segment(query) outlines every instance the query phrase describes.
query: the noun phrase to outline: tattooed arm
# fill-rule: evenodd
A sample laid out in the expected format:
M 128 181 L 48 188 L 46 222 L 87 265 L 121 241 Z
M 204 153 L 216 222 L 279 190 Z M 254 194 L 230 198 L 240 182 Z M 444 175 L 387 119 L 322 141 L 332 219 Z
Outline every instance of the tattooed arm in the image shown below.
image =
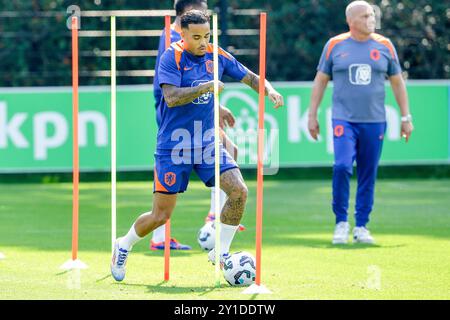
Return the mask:
M 162 87 L 164 98 L 169 108 L 185 105 L 189 103 L 204 94 L 209 92 L 214 93 L 214 81 L 210 81 L 195 87 L 178 87 L 171 85 L 166 84 L 162 85 Z M 219 81 L 219 93 L 223 90 L 225 84 Z
M 265 81 L 265 95 L 270 97 L 268 98 L 276 105 L 273 107 L 277 108 L 284 105 L 283 97 L 275 90 L 267 79 Z M 259 92 L 259 76 L 253 73 L 252 71 L 248 70 L 247 74 L 244 77 L 241 81 L 243 83 L 247 85 L 253 89 L 257 92 Z
M 249 86 L 257 92 L 259 92 L 259 76 L 254 73 L 250 70 L 248 70 L 248 72 L 245 76 L 245 77 L 240 81 Z M 273 88 L 267 79 L 265 82 L 265 95 L 267 96 L 269 91 L 274 89 Z

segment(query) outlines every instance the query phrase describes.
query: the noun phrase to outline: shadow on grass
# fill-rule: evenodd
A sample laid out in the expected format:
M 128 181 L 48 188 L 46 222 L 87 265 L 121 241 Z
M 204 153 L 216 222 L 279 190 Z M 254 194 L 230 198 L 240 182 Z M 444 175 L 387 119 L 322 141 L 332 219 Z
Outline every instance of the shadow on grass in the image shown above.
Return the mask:
M 202 253 L 197 251 L 191 250 L 171 250 L 170 255 L 171 258 L 183 257 L 188 256 L 199 255 Z M 136 251 L 136 253 L 143 254 L 146 256 L 159 257 L 164 257 L 164 250 L 150 251 L 144 251 L 138 250 L 140 251 Z
M 371 250 L 378 249 L 397 248 L 404 247 L 407 245 L 405 244 L 386 245 L 380 244 L 372 244 L 354 243 L 350 242 L 347 244 L 332 244 L 330 240 L 312 238 L 300 237 L 302 238 L 294 237 L 289 237 L 275 238 L 267 239 L 267 242 L 276 243 L 282 243 L 289 246 L 298 246 L 316 248 L 326 249 L 345 250 Z
M 102 282 L 103 281 L 111 277 L 112 277 L 110 273 L 105 276 L 97 280 L 96 279 L 96 283 Z
M 225 284 L 221 284 L 220 288 L 213 287 L 199 286 L 180 286 L 172 285 L 165 281 L 163 281 L 155 285 L 151 285 L 132 283 L 122 283 L 116 285 L 122 285 L 126 287 L 143 287 L 147 289 L 148 293 L 160 293 L 169 295 L 182 294 L 196 294 L 200 297 L 206 296 L 208 294 L 213 292 L 218 289 L 229 288 L 229 286 Z
M 194 294 L 201 298 L 207 298 L 208 295 L 212 293 L 217 292 L 223 289 L 234 289 L 239 290 L 239 295 L 246 287 L 233 287 L 225 283 L 221 283 L 220 287 L 212 286 L 185 286 L 173 285 L 166 281 L 162 281 L 155 285 L 151 285 L 132 283 L 117 283 L 117 285 L 122 285 L 126 287 L 142 287 L 146 288 L 148 293 L 156 293 L 165 294 L 169 296 L 179 294 L 187 294 L 192 295 Z M 251 295 L 247 295 L 249 300 L 255 300 L 260 295 L 256 294 Z
M 70 185 L 0 185 L 0 242 L 2 246 L 35 248 L 41 251 L 51 251 L 70 250 L 72 232 L 71 201 Z M 283 247 L 292 246 L 354 250 L 373 248 L 388 248 L 380 242 L 381 246 L 348 245 L 344 247 L 331 245 L 328 239 L 320 240 L 316 235 L 324 233 L 324 225 L 330 226 L 326 230 L 331 237 L 332 229 L 328 219 L 322 215 L 323 210 L 330 210 L 317 203 L 328 199 L 329 182 L 299 183 L 289 181 L 289 188 L 293 190 L 302 189 L 301 194 L 292 194 L 281 191 L 286 183 L 273 181 L 266 186 L 268 195 L 264 225 L 264 245 Z M 381 210 L 378 224 L 374 229 L 375 235 L 416 236 L 425 237 L 435 240 L 450 240 L 448 208 L 448 201 L 445 193 L 448 189 L 448 180 L 430 183 L 421 181 L 413 183 L 399 180 L 385 183 L 386 193 L 398 191 L 398 202 L 395 193 L 380 197 L 380 203 L 384 198 L 385 211 Z M 87 184 L 82 194 L 79 231 L 80 251 L 110 252 L 109 233 L 109 210 L 103 199 L 109 198 L 109 189 L 103 184 Z M 193 246 L 198 226 L 194 221 L 202 221 L 204 215 L 199 210 L 198 203 L 205 201 L 205 192 L 196 191 L 194 187 L 195 192 L 187 198 L 179 209 L 182 216 L 191 218 L 178 220 L 177 236 L 190 241 Z M 126 232 L 137 211 L 148 206 L 146 197 L 149 191 L 141 185 L 130 185 L 134 188 L 121 190 L 122 204 L 119 215 L 126 227 L 120 230 Z M 431 189 L 440 189 L 437 196 L 428 195 L 419 207 L 407 203 L 411 199 L 401 198 L 401 194 L 409 190 L 396 188 L 398 183 L 411 188 L 411 198 L 419 198 Z M 254 243 L 254 221 L 252 217 L 245 222 L 249 229 L 239 240 L 240 245 L 247 246 Z M 147 243 L 136 248 L 136 253 L 143 253 L 147 256 L 162 257 L 164 251 L 149 251 Z M 185 251 L 174 250 L 171 254 L 172 258 L 191 256 L 201 254 L 199 250 Z M 255 199 L 249 198 L 249 204 L 246 215 L 254 211 Z M 403 203 L 409 207 L 408 212 L 403 208 L 401 212 L 396 211 Z M 312 206 L 312 210 L 297 208 L 296 203 L 302 203 L 302 207 Z M 424 212 L 437 213 L 428 215 L 425 220 Z M 395 217 L 387 227 L 391 216 Z M 398 244 L 392 248 L 405 246 Z M 310 212 L 316 212 L 311 217 Z M 315 238 L 309 239 L 309 234 Z M 17 233 L 19 227 L 21 232 Z

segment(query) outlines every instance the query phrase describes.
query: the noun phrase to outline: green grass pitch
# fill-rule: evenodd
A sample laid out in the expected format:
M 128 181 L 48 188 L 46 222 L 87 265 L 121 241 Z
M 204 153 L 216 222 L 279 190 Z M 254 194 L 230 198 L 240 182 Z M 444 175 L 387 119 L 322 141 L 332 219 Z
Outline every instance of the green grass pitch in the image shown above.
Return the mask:
M 207 262 L 207 254 L 200 250 L 196 242 L 197 233 L 209 208 L 210 191 L 198 182 L 191 182 L 188 192 L 180 196 L 172 221 L 173 236 L 194 247 L 190 252 L 172 252 L 171 265 L 171 281 L 163 283 L 163 253 L 148 251 L 149 237 L 136 245 L 128 261 L 126 279 L 121 283 L 116 283 L 109 274 L 110 252 L 110 183 L 81 183 L 80 198 L 80 227 L 79 258 L 90 266 L 87 270 L 67 272 L 59 271 L 59 266 L 71 257 L 71 184 L 0 184 L 0 249 L 7 257 L 0 261 L 0 299 L 260 299 L 450 299 L 450 180 L 379 180 L 376 189 L 376 200 L 370 228 L 377 242 L 374 246 L 352 244 L 337 246 L 331 246 L 334 217 L 330 210 L 331 182 L 325 181 L 269 181 L 265 182 L 262 282 L 273 291 L 273 295 L 251 296 L 241 294 L 242 288 L 230 287 L 223 280 L 221 288 L 214 288 L 214 268 Z M 118 187 L 118 235 L 124 235 L 138 214 L 150 210 L 152 198 L 152 184 L 141 182 L 119 182 Z M 237 233 L 231 251 L 247 250 L 254 254 L 256 182 L 249 181 L 250 196 L 243 222 L 249 231 Z M 353 180 L 352 199 L 355 184 Z M 353 226 L 353 215 L 350 220 Z

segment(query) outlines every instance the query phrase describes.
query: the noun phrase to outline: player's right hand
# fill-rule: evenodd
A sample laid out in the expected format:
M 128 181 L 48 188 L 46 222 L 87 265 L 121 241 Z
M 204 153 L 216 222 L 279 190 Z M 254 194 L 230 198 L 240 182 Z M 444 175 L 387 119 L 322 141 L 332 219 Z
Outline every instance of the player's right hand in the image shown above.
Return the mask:
M 313 139 L 317 141 L 320 133 L 320 129 L 318 121 L 316 116 L 309 116 L 308 121 L 308 129 L 310 133 L 310 134 L 313 138 Z

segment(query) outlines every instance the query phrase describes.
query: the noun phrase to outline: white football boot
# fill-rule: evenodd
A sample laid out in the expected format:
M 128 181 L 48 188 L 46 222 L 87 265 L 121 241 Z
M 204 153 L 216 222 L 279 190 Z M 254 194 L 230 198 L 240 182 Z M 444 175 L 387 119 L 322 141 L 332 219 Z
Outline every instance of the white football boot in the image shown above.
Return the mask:
M 359 243 L 374 244 L 375 242 L 374 238 L 371 235 L 369 231 L 369 230 L 364 227 L 355 227 L 353 230 L 353 242 L 355 243 Z
M 215 248 L 213 248 L 213 249 L 209 251 L 208 255 L 208 259 L 214 266 L 215 264 Z M 222 270 L 223 268 L 223 264 L 226 259 L 230 257 L 231 256 L 227 253 L 228 254 L 223 254 L 220 258 L 220 266 Z
M 118 238 L 115 243 L 114 250 L 111 263 L 111 273 L 113 277 L 116 281 L 121 281 L 124 279 L 126 270 L 125 268 L 127 260 L 128 255 L 130 251 L 128 251 L 124 249 L 119 247 L 119 243 L 121 238 Z
M 332 244 L 347 244 L 350 230 L 350 226 L 348 222 L 343 221 L 338 223 L 337 222 L 333 236 Z

